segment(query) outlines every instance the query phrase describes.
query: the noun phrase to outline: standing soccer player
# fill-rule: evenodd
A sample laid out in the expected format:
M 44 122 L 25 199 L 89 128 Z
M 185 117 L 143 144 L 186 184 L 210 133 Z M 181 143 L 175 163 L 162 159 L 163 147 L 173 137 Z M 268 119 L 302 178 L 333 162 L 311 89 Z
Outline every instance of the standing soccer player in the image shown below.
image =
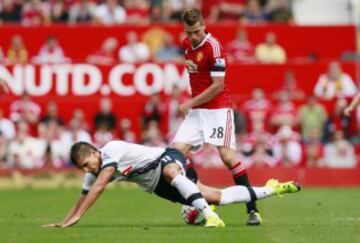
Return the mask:
M 261 218 L 255 205 L 256 196 L 250 185 L 246 170 L 243 165 L 238 159 L 235 152 L 235 143 L 234 120 L 229 91 L 226 82 L 226 59 L 224 50 L 221 44 L 211 34 L 206 32 L 204 22 L 201 13 L 198 9 L 192 8 L 184 11 L 182 20 L 187 37 L 184 41 L 183 45 L 185 52 L 185 63 L 189 74 L 192 93 L 192 98 L 179 106 L 180 113 L 187 116 L 183 122 L 177 132 L 172 145 L 186 156 L 191 148 L 206 143 L 212 144 L 218 148 L 222 160 L 231 173 L 236 185 L 243 185 L 250 188 L 249 192 L 252 199 L 247 205 L 247 211 L 249 215 L 247 225 L 257 225 L 261 224 Z

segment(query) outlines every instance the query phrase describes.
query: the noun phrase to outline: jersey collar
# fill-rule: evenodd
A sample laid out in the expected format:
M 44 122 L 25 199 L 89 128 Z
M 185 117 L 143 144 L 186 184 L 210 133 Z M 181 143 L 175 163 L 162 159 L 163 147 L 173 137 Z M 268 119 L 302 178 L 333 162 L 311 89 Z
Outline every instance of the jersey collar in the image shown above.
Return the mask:
M 199 48 L 204 45 L 205 42 L 210 38 L 211 34 L 209 33 L 207 33 L 207 34 L 201 42 L 201 43 L 194 47 L 191 45 L 192 46 L 192 50 L 195 50 Z

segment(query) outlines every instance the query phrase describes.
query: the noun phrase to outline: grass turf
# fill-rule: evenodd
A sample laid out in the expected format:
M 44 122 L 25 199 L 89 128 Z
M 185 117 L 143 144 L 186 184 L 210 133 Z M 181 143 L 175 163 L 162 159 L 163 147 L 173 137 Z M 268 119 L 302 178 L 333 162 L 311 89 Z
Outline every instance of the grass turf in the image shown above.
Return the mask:
M 32 189 L 0 191 L 0 242 L 66 242 L 70 243 L 83 242 L 165 242 L 169 243 L 204 242 L 287 242 L 360 242 L 360 212 L 359 208 L 360 198 L 360 189 L 305 189 L 298 194 L 287 195 L 283 198 L 273 197 L 258 202 L 263 217 L 264 225 L 257 227 L 251 227 L 245 226 L 246 217 L 244 205 L 232 205 L 217 209 L 219 213 L 227 225 L 225 229 L 207 229 L 200 226 L 188 226 L 184 224 L 180 215 L 180 205 L 169 202 L 143 192 L 139 189 L 127 189 L 115 188 L 106 191 L 95 205 L 77 225 L 68 229 L 48 228 L 40 228 L 42 224 L 58 222 L 62 219 L 77 197 L 80 190 L 70 189 L 38 190 Z

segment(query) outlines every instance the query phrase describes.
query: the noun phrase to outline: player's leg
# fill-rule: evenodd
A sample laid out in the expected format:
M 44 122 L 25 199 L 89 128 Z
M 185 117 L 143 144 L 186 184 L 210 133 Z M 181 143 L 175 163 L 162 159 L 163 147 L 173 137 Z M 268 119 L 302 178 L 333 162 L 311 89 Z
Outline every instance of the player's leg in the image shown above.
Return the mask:
M 199 110 L 190 110 L 178 129 L 172 143 L 172 147 L 177 149 L 178 150 L 185 156 L 187 155 L 190 149 L 194 146 L 202 145 L 203 143 L 203 135 L 201 129 L 199 115 Z
M 181 152 L 175 149 L 167 149 L 167 151 L 161 160 L 162 166 L 162 175 L 166 182 L 176 189 L 179 193 L 185 200 L 187 205 L 191 205 L 203 213 L 205 218 L 207 222 L 204 226 L 213 227 L 224 227 L 224 224 L 215 212 L 211 209 L 206 201 L 203 197 L 199 189 L 194 182 L 185 176 L 185 163 L 186 159 Z M 157 191 L 154 192 L 157 193 Z
M 247 203 L 252 200 L 250 191 L 250 187 L 240 186 L 234 186 L 228 187 L 221 189 L 216 188 L 205 185 L 198 181 L 197 184 L 202 194 L 209 204 L 213 204 L 219 206 L 231 204 L 236 203 Z M 277 180 L 271 179 L 266 184 L 264 187 L 251 187 L 251 190 L 255 193 L 257 200 L 263 199 L 275 195 L 280 195 L 284 193 L 294 193 L 300 191 L 300 186 L 293 182 L 292 181 L 283 183 L 278 182 Z
M 251 199 L 250 201 L 246 203 L 247 211 L 249 217 L 247 223 L 249 225 L 257 225 L 261 224 L 261 217 L 258 211 L 256 204 L 257 197 L 256 194 L 252 188 L 248 177 L 247 172 L 242 162 L 239 161 L 237 156 L 235 152 L 232 148 L 224 147 L 218 147 L 220 155 L 224 163 L 229 170 L 233 177 L 233 179 L 236 185 L 241 185 L 249 188 Z
M 245 186 L 251 189 L 249 180 L 244 165 L 239 161 L 235 152 L 235 133 L 233 111 L 230 109 L 217 109 L 213 110 L 203 110 L 200 114 L 200 118 L 204 135 L 204 142 L 217 146 L 222 160 L 231 173 L 233 177 L 235 184 Z M 261 218 L 255 203 L 256 199 L 256 194 L 252 191 L 251 194 L 252 200 L 247 205 L 247 211 L 249 215 L 248 225 L 259 225 L 261 222 Z

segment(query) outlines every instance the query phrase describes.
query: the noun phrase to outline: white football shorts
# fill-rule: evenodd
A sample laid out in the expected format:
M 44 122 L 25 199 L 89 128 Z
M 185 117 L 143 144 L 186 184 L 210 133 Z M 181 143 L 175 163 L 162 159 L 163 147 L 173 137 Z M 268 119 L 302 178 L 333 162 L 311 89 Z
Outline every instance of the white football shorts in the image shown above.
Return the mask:
M 235 134 L 234 119 L 233 110 L 228 108 L 223 108 L 221 109 L 191 109 L 178 129 L 173 142 L 179 142 L 187 144 L 193 145 L 193 147 L 202 146 L 205 142 L 216 146 L 225 147 L 229 147 L 235 150 Z

